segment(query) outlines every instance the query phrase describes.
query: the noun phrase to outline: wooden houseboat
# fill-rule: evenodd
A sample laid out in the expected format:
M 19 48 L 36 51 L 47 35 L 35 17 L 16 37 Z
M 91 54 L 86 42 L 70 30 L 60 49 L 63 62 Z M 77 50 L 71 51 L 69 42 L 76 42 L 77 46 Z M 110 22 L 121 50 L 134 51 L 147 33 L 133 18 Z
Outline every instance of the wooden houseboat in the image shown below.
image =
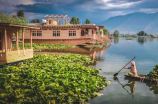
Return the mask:
M 31 29 L 38 29 L 37 27 L 33 27 L 24 25 L 20 25 L 5 23 L 0 23 L 0 65 L 7 64 L 5 63 L 10 63 L 23 60 L 25 59 L 32 58 L 33 56 L 32 39 L 32 37 L 31 33 L 29 33 L 30 41 L 29 41 L 31 46 L 30 47 L 32 48 L 28 49 L 25 49 L 24 44 L 24 30 L 23 32 L 24 28 L 30 29 L 28 30 L 31 31 Z M 19 29 L 22 29 L 22 49 L 20 49 L 18 43 L 19 43 L 18 39 L 19 41 L 19 37 L 18 35 Z M 17 34 L 16 35 L 16 49 L 12 49 L 12 41 L 13 33 Z
M 48 18 L 42 23 L 32 23 L 28 24 L 31 26 L 35 26 L 41 29 L 37 29 L 31 30 L 32 38 L 33 43 L 41 43 L 58 44 L 74 45 L 78 45 L 89 42 L 94 42 L 95 39 L 103 45 L 104 45 L 104 40 L 111 43 L 110 39 L 104 35 L 103 34 L 103 28 L 106 26 L 97 26 L 94 24 L 71 24 L 69 23 L 70 19 L 69 19 L 68 15 L 47 15 L 43 17 L 46 18 Z M 31 31 L 27 30 L 25 32 L 26 36 L 25 37 L 25 42 L 29 42 L 30 40 L 30 32 Z M 102 31 L 101 34 L 96 34 L 96 30 L 99 29 Z

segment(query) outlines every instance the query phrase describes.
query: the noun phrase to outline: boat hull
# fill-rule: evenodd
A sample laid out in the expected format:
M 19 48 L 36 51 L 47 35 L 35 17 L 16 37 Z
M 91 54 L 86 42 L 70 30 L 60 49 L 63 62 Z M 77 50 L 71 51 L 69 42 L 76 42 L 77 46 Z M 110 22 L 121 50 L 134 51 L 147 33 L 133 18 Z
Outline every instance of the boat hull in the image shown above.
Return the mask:
M 131 78 L 136 80 L 140 80 L 142 82 L 146 81 L 149 82 L 158 83 L 158 80 L 154 80 L 147 78 L 144 77 L 147 75 L 139 74 L 137 75 L 139 76 L 130 76 L 126 74 L 125 77 Z

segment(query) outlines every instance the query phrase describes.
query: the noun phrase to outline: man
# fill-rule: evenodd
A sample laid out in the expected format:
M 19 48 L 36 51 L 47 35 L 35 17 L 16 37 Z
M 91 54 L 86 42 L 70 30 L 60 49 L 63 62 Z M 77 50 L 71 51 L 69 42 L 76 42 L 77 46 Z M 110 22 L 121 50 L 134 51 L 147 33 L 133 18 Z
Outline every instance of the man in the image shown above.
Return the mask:
M 137 73 L 136 66 L 134 61 L 131 61 L 131 66 L 126 68 L 125 66 L 124 69 L 130 69 L 130 73 L 129 71 L 128 75 L 133 76 L 138 76 Z

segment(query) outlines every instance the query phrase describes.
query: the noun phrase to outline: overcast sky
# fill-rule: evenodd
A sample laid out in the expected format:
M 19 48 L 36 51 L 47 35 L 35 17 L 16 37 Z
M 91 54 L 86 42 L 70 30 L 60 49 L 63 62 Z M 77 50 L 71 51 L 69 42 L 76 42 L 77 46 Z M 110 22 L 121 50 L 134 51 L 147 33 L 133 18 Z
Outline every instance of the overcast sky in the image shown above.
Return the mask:
M 149 13 L 153 13 L 158 12 L 158 0 L 0 0 L 0 11 L 7 13 L 16 15 L 17 11 L 20 10 L 24 10 L 25 16 L 28 20 L 36 19 L 37 18 L 41 20 L 45 15 L 50 14 L 63 14 L 63 15 L 67 14 L 71 18 L 72 16 L 79 17 L 81 22 L 84 23 L 87 18 L 91 20 L 92 23 L 99 23 L 104 21 L 112 16 L 125 15 L 129 13 L 140 12 Z

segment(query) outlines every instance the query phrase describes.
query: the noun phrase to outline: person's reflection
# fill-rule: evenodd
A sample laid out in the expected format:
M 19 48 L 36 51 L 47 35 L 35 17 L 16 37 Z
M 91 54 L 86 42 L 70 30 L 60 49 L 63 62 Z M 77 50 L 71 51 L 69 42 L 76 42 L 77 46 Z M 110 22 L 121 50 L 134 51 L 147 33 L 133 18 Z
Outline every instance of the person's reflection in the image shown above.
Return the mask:
M 129 82 L 125 85 L 122 85 L 119 81 L 117 77 L 115 76 L 113 79 L 117 81 L 118 81 L 118 82 L 123 88 L 124 89 L 129 93 L 129 94 L 133 96 L 132 97 L 134 100 L 134 95 L 131 93 L 134 93 L 135 88 L 136 84 L 136 82 L 134 81 L 129 80 L 131 81 L 127 81 Z M 129 91 L 126 89 L 125 88 L 125 86 L 130 86 L 131 92 L 130 94 Z
M 123 85 L 123 87 L 128 86 L 130 87 L 131 93 L 134 93 L 136 85 L 136 81 L 132 81 L 130 79 L 126 85 Z

